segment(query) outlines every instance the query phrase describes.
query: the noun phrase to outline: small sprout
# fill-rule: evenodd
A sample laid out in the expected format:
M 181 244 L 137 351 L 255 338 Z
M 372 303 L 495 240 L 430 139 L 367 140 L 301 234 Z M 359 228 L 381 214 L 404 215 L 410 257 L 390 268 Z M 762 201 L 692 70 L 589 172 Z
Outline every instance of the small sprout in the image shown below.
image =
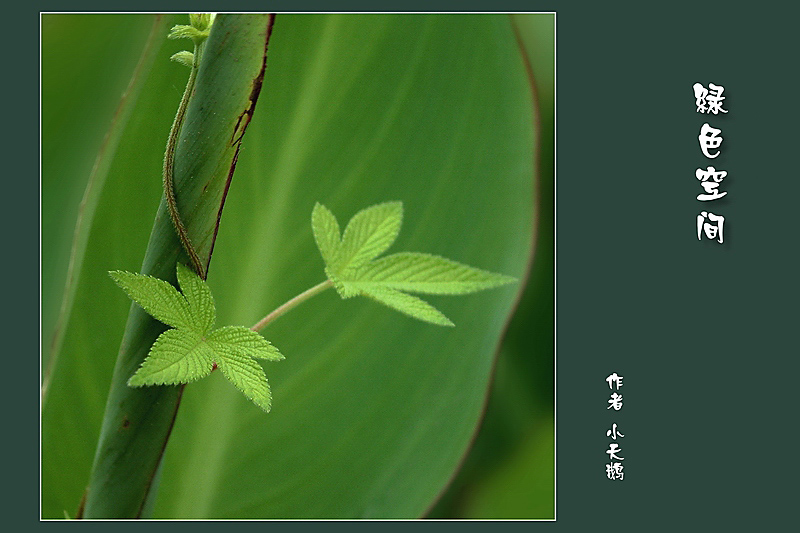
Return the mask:
M 201 31 L 208 31 L 211 27 L 217 14 L 211 13 L 194 13 L 189 15 L 190 19 L 190 24 L 197 29 Z
M 190 68 L 193 66 L 194 54 L 188 51 L 182 51 L 172 55 L 170 58 L 172 60 L 182 64 Z
M 195 45 L 199 45 L 204 40 L 208 37 L 215 18 L 215 14 L 190 14 L 190 25 L 174 25 L 167 37 L 173 39 L 186 38 L 190 38 L 194 41 Z

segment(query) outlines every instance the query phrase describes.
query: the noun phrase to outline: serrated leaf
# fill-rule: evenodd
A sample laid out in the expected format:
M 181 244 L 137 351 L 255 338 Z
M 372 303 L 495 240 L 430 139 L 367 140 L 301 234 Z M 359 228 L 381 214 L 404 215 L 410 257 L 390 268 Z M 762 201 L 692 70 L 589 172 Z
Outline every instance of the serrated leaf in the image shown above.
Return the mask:
M 194 53 L 187 51 L 181 51 L 174 54 L 170 57 L 170 60 L 175 61 L 184 65 L 190 68 L 193 66 L 194 58 Z
M 335 257 L 341 243 L 341 231 L 337 220 L 331 211 L 321 204 L 316 203 L 312 212 L 312 228 L 316 244 L 326 265 L 333 264 Z
M 354 215 L 345 228 L 340 246 L 333 262 L 328 265 L 331 274 L 336 277 L 349 270 L 360 267 L 384 252 L 396 239 L 402 223 L 403 208 L 401 202 L 387 202 L 363 209 Z
M 239 353 L 250 357 L 262 359 L 270 361 L 278 361 L 284 359 L 284 356 L 270 343 L 258 333 L 242 326 L 227 326 L 218 329 L 208 335 L 207 340 L 216 352 L 220 354 L 226 354 L 229 352 Z
M 432 294 L 465 294 L 499 286 L 516 281 L 511 277 L 482 270 L 431 254 L 408 252 L 396 254 L 372 261 L 395 241 L 402 223 L 402 202 L 387 202 L 361 210 L 349 222 L 339 243 L 339 228 L 336 217 L 326 208 L 317 202 L 312 213 L 312 226 L 316 242 L 326 264 L 325 272 L 342 298 L 364 295 L 415 318 L 435 324 L 453 326 L 452 322 L 431 305 L 402 291 Z
M 359 287 L 374 286 L 427 294 L 465 294 L 496 287 L 516 281 L 515 278 L 482 270 L 441 257 L 429 254 L 412 252 L 401 252 L 374 261 L 348 273 L 342 282 L 357 281 Z
M 194 322 L 186 299 L 170 283 L 154 277 L 122 271 L 113 271 L 109 273 L 118 286 L 124 290 L 129 297 L 142 307 L 145 311 L 158 320 L 168 325 L 178 328 L 193 329 Z
M 226 351 L 217 363 L 226 378 L 234 384 L 249 399 L 266 412 L 270 412 L 271 402 L 271 394 L 267 379 L 262 367 L 252 358 L 239 354 L 234 351 Z
M 454 326 L 454 324 L 443 314 L 431 305 L 417 297 L 387 287 L 383 287 L 372 285 L 362 286 L 357 283 L 346 283 L 351 289 L 359 292 L 379 302 L 414 318 L 437 325 L 448 326 Z
M 263 369 L 252 358 L 276 361 L 284 359 L 283 355 L 258 333 L 241 326 L 228 326 L 212 331 L 216 316 L 214 300 L 209 287 L 193 270 L 181 264 L 176 264 L 177 278 L 183 295 L 168 283 L 153 277 L 119 271 L 110 272 L 116 282 L 135 300 L 156 318 L 176 328 L 168 330 L 159 336 L 139 369 L 128 381 L 129 386 L 157 385 L 187 383 L 208 375 L 216 362 L 228 379 L 257 405 L 266 411 L 270 409 L 270 392 Z
M 175 25 L 170 31 L 168 35 L 168 39 L 191 38 L 196 38 L 207 37 L 207 32 L 204 32 L 190 25 Z
M 177 278 L 181 291 L 189 306 L 189 310 L 193 320 L 195 329 L 203 335 L 208 334 L 213 327 L 216 319 L 216 314 L 215 305 L 211 291 L 207 284 L 193 271 L 189 268 L 179 263 L 177 266 Z
M 202 336 L 192 331 L 169 329 L 161 334 L 154 343 L 147 357 L 139 369 L 127 382 L 131 386 L 158 385 L 188 383 L 197 380 L 210 374 L 213 368 L 214 354 L 207 342 L 203 340 Z

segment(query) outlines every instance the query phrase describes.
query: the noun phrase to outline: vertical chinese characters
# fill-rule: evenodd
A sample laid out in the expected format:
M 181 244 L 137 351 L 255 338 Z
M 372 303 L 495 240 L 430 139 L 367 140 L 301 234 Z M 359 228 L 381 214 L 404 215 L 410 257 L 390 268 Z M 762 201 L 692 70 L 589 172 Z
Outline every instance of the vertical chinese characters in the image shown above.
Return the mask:
M 711 127 L 708 123 L 704 123 L 701 128 L 700 134 L 698 137 L 703 154 L 708 158 L 714 158 L 718 157 L 720 153 L 719 148 L 723 140 L 723 139 L 720 135 L 722 130 Z M 717 150 L 713 154 L 712 150 Z
M 606 432 L 606 436 L 615 441 L 609 444 L 609 448 L 605 452 L 609 457 L 609 462 L 605 465 L 607 478 L 611 480 L 624 480 L 623 466 L 622 462 L 625 458 L 621 456 L 622 449 L 618 443 L 616 442 L 617 438 L 623 438 L 624 434 L 620 431 L 616 423 L 613 423 L 611 428 Z M 609 388 L 612 392 L 608 401 L 609 406 L 607 408 L 616 411 L 621 411 L 623 403 L 623 398 L 619 391 L 623 384 L 623 377 L 614 372 L 605 378 Z
M 725 220 L 723 216 L 710 213 L 706 211 L 702 211 L 697 217 L 697 229 L 698 239 L 700 240 L 703 233 L 709 240 L 713 240 L 718 237 L 718 242 L 723 243 L 723 229 Z
M 695 83 L 693 87 L 696 103 L 696 111 L 700 113 L 716 114 L 723 113 L 727 113 L 727 110 L 722 109 L 722 100 L 726 99 L 722 95 L 725 87 L 710 83 L 708 90 L 701 83 Z
M 722 94 L 724 90 L 723 86 L 710 83 L 708 89 L 699 83 L 694 83 L 693 88 L 697 113 L 720 115 L 729 112 L 721 107 L 725 98 Z M 704 170 L 698 167 L 694 173 L 704 192 L 696 196 L 698 201 L 707 202 L 716 200 L 725 196 L 728 192 L 719 190 L 720 183 L 728 175 L 726 170 L 717 170 L 714 166 L 709 166 Z M 703 236 L 710 240 L 715 240 L 720 244 L 724 242 L 724 216 L 703 209 L 696 217 L 696 232 L 698 240 L 702 240 Z M 723 140 L 721 129 L 715 128 L 705 122 L 701 127 L 698 139 L 701 151 L 706 158 L 715 160 L 720 154 Z
M 702 201 L 709 201 L 721 198 L 728 193 L 718 190 L 719 185 L 727 174 L 727 171 L 717 171 L 713 166 L 709 166 L 705 171 L 699 168 L 696 171 L 696 176 L 705 192 L 705 194 L 700 194 L 697 196 L 697 200 Z

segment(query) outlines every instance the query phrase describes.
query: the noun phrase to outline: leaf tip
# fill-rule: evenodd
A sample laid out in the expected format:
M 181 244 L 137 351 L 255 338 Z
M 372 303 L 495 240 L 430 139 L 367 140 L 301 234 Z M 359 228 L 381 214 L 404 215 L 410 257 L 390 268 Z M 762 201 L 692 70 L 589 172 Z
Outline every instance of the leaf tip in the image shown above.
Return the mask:
M 194 60 L 194 53 L 187 51 L 181 51 L 174 54 L 170 57 L 170 60 L 180 63 L 187 67 L 192 68 Z
M 404 211 L 403 201 L 395 200 L 397 201 L 392 201 L 384 202 L 383 204 L 379 204 L 394 212 L 395 216 L 399 217 L 400 221 L 402 222 Z
M 505 285 L 513 283 L 518 283 L 519 279 L 514 277 L 503 274 L 496 274 L 496 277 L 498 286 Z
M 135 274 L 126 271 L 118 270 L 114 270 L 112 271 L 108 271 L 109 275 L 116 285 L 125 290 L 125 278 L 130 279 L 131 277 L 135 277 Z
M 434 313 L 432 313 L 428 316 L 422 317 L 417 317 L 424 321 L 434 325 L 442 326 L 447 327 L 455 327 L 455 324 L 447 317 L 437 309 L 433 308 Z
M 177 261 L 176 266 L 176 274 L 182 274 L 187 275 L 192 274 L 196 275 L 196 273 L 190 268 Z

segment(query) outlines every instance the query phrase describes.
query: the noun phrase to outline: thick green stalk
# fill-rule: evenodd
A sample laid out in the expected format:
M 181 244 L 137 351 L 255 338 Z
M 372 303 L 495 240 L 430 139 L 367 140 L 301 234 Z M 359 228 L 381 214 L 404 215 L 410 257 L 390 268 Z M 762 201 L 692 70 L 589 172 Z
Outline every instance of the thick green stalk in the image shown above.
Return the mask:
M 177 210 L 193 249 L 207 271 L 226 194 L 231 180 L 243 134 L 253 112 L 260 91 L 266 64 L 266 51 L 274 15 L 219 15 L 216 20 L 206 43 L 175 150 L 172 182 Z M 157 474 L 179 405 L 183 387 L 168 386 L 133 388 L 127 386 L 127 381 L 145 358 L 153 341 L 166 328 L 134 304 L 131 309 L 115 368 L 82 516 L 86 518 L 131 518 L 144 516 L 155 492 Z M 154 224 L 141 272 L 175 283 L 175 262 L 189 263 L 189 258 L 177 234 L 169 211 L 167 199 L 163 197 Z

